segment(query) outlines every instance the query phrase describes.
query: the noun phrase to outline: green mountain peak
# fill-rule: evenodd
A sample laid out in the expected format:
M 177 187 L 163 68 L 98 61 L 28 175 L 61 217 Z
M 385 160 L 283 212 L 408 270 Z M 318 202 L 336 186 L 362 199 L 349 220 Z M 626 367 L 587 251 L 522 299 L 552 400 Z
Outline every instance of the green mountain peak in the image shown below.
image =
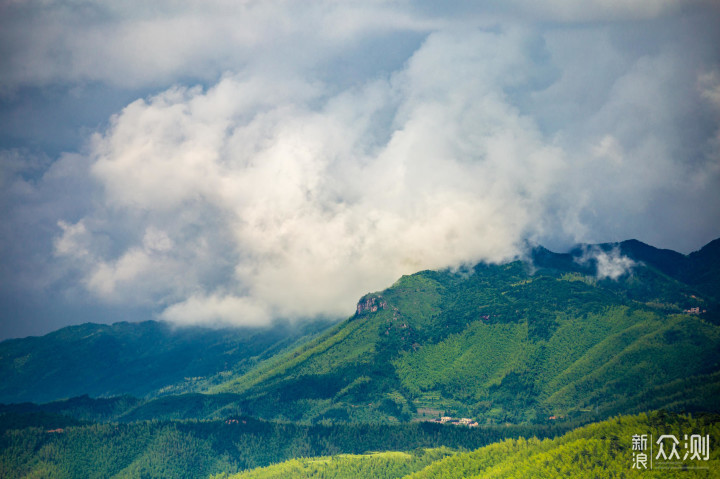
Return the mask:
M 720 362 L 720 331 L 715 323 L 717 304 L 704 284 L 686 282 L 693 265 L 691 257 L 656 249 L 634 240 L 622 243 L 588 246 L 561 255 L 536 247 L 529 260 L 497 265 L 479 264 L 468 271 L 425 271 L 406 276 L 384 291 L 366 295 L 358 302 L 356 314 L 315 340 L 213 390 L 241 393 L 243 409 L 254 415 L 303 421 L 397 421 L 422 417 L 428 411 L 477 419 L 480 423 L 543 422 L 548 418 L 638 411 L 651 407 L 677 407 L 707 408 L 717 388 L 717 373 Z M 600 275 L 602 255 L 612 253 L 611 262 L 629 258 L 627 271 L 614 277 Z M 678 398 L 681 390 L 692 392 Z M 696 308 L 700 314 L 686 314 Z

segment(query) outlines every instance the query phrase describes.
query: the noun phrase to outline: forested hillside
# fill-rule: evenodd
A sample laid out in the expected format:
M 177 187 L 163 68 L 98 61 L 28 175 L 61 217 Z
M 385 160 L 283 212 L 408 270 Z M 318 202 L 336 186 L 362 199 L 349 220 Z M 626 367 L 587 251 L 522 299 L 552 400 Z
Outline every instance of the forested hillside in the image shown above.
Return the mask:
M 720 435 L 720 415 L 689 416 L 654 412 L 632 416 L 622 416 L 569 431 L 555 426 L 484 426 L 472 428 L 437 424 L 425 422 L 401 425 L 360 425 L 308 426 L 260 421 L 247 417 L 229 418 L 223 421 L 144 421 L 131 424 L 83 424 L 66 417 L 46 414 L 0 414 L 0 478 L 38 477 L 83 478 L 198 478 L 212 476 L 216 479 L 285 478 L 323 477 L 328 478 L 443 478 L 612 477 L 718 477 L 720 454 L 715 441 Z M 673 435 L 681 441 L 677 447 L 682 460 L 671 465 L 657 457 L 657 444 L 646 469 L 639 473 L 632 468 L 635 452 L 632 448 L 633 436 L 644 434 L 656 440 L 663 435 Z M 690 447 L 685 434 L 711 438 L 708 447 L 694 458 L 684 454 Z M 661 469 L 669 465 L 680 469 Z
M 653 477 L 658 478 L 717 477 L 720 470 L 720 452 L 717 447 L 691 460 L 692 455 L 684 456 L 689 449 L 687 438 L 692 435 L 715 438 L 720 437 L 720 424 L 717 416 L 693 417 L 668 415 L 664 413 L 652 413 L 633 416 L 622 416 L 575 430 L 555 439 L 520 438 L 508 440 L 441 460 L 414 474 L 406 477 L 414 479 L 497 478 L 588 477 Z M 659 454 L 657 439 L 669 434 L 683 443 L 678 446 L 678 457 L 668 461 L 669 443 L 664 444 L 668 449 L 663 456 Z M 649 442 L 645 449 L 633 450 L 633 439 L 635 435 L 639 436 L 646 435 Z M 648 462 L 638 464 L 635 457 L 639 454 L 645 454 Z M 649 443 L 654 443 L 655 449 L 651 452 Z M 661 441 L 672 442 L 672 437 Z
M 41 406 L 4 406 L 6 412 L 42 410 L 92 420 L 217 419 L 238 413 L 269 419 L 320 423 L 353 422 L 388 423 L 445 416 L 470 418 L 482 424 L 531 423 L 577 419 L 584 421 L 660 408 L 682 411 L 717 410 L 715 398 L 720 392 L 720 332 L 717 300 L 712 294 L 718 241 L 688 256 L 630 241 L 615 245 L 586 246 L 561 255 L 537 247 L 527 259 L 500 265 L 481 264 L 463 271 L 426 271 L 403 277 L 387 290 L 362 297 L 354 316 L 317 335 L 327 323 L 309 323 L 298 329 L 286 324 L 264 329 L 214 330 L 195 328 L 174 330 L 164 323 L 120 323 L 110 326 L 86 324 L 41 337 L 0 342 L 0 369 L 5 380 L 0 388 L 4 402 L 39 401 L 85 394 L 92 396 L 134 395 L 146 398 L 104 399 L 100 402 L 77 398 Z M 626 266 L 615 277 L 601 276 L 599 261 L 624 261 Z
M 714 437 L 720 436 L 720 424 L 717 416 L 695 418 L 655 413 L 633 416 L 623 416 L 581 428 L 554 439 L 520 438 L 501 441 L 470 452 L 460 452 L 444 449 L 416 450 L 405 453 L 394 452 L 298 459 L 233 475 L 219 474 L 214 479 L 254 479 L 323 477 L 328 479 L 379 478 L 436 479 L 590 477 L 717 478 L 720 465 L 720 452 L 717 448 L 692 460 L 685 456 L 684 444 L 679 446 L 684 460 L 668 462 L 647 450 L 645 467 L 634 462 L 635 455 L 642 452 L 632 450 L 633 435 L 646 435 L 655 439 L 667 434 L 682 439 L 685 434 Z
M 230 375 L 245 372 L 264 359 L 327 327 L 327 323 L 319 321 L 298 325 L 282 322 L 263 328 L 235 328 L 215 329 L 195 327 L 176 328 L 165 322 L 147 321 L 139 323 L 122 322 L 111 325 L 87 324 L 67 327 L 41 337 L 7 340 L 0 343 L 0 403 L 29 401 L 42 402 L 82 395 L 107 396 L 126 394 L 138 396 L 177 393 L 202 389 Z
M 720 392 L 720 331 L 716 298 L 708 293 L 716 274 L 692 274 L 712 264 L 716 242 L 688 257 L 631 241 L 616 245 L 587 246 L 562 255 L 538 248 L 529 260 L 500 265 L 480 264 L 467 271 L 427 271 L 404 277 L 387 290 L 365 296 L 357 305 L 357 314 L 319 338 L 295 350 L 273 358 L 245 374 L 213 389 L 242 395 L 241 409 L 253 415 L 305 421 L 405 421 L 413 418 L 440 415 L 476 418 L 482 423 L 541 422 L 570 417 L 596 418 L 659 408 L 683 410 L 711 410 L 717 407 L 715 399 Z M 600 261 L 614 261 L 628 265 L 618 275 L 602 277 Z
M 532 426 L 467 428 L 429 423 L 415 423 L 399 425 L 352 425 L 312 426 L 261 421 L 245 416 L 232 417 L 219 421 L 142 421 L 129 424 L 105 423 L 80 423 L 63 416 L 35 413 L 0 415 L 0 478 L 41 477 L 84 478 L 199 478 L 222 472 L 235 472 L 269 465 L 294 458 L 346 454 L 361 454 L 371 451 L 399 451 L 446 446 L 455 449 L 471 450 L 507 438 L 526 436 L 551 437 L 565 430 L 550 426 Z M 414 466 L 424 465 L 430 462 L 426 458 Z M 429 458 L 439 459 L 444 453 Z
M 403 277 L 388 289 L 361 297 L 355 315 L 338 324 L 308 323 L 298 329 L 283 327 L 244 330 L 172 329 L 161 323 L 83 325 L 64 329 L 45 337 L 0 342 L 3 398 L 79 396 L 43 403 L 0 404 L 0 477 L 224 477 L 241 472 L 241 477 L 526 477 L 632 475 L 630 441 L 633 434 L 704 434 L 711 438 L 710 456 L 685 477 L 712 477 L 718 466 L 717 438 L 720 389 L 720 330 L 716 289 L 718 241 L 688 256 L 631 241 L 618 244 L 582 246 L 564 255 L 536 247 L 526 258 L 500 265 L 480 264 L 464 270 L 426 271 Z

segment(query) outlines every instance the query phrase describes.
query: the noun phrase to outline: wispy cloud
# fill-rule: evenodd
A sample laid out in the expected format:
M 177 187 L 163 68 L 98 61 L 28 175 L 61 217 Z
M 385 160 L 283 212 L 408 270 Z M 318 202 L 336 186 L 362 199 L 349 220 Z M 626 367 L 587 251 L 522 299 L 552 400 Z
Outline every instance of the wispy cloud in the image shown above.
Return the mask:
M 619 247 L 616 246 L 607 251 L 597 246 L 592 246 L 585 249 L 582 255 L 575 260 L 581 264 L 592 264 L 596 270 L 596 277 L 599 279 L 605 279 L 618 280 L 621 276 L 632 273 L 633 268 L 637 266 L 636 262 L 630 258 L 622 254 Z

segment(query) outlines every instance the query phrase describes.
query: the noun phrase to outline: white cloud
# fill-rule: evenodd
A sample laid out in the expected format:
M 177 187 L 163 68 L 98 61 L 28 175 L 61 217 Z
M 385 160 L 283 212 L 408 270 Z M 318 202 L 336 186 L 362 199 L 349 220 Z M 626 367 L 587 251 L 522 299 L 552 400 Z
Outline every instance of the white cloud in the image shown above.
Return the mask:
M 698 77 L 698 86 L 701 92 L 702 97 L 706 99 L 717 108 L 720 109 L 720 72 L 717 70 L 713 70 L 705 73 L 700 73 Z
M 359 36 L 401 31 L 429 31 L 442 22 L 417 16 L 400 4 L 381 2 L 338 2 L 330 0 L 311 3 L 285 0 L 233 2 L 210 0 L 203 2 L 154 2 L 150 8 L 144 1 L 117 2 L 97 1 L 75 2 L 4 2 L 0 19 L 0 45 L 5 45 L 0 66 L 0 86 L 9 92 L 22 85 L 48 85 L 67 82 L 102 82 L 122 88 L 168 85 L 180 77 L 211 82 L 224 72 L 248 68 L 281 71 L 310 67 L 353 46 Z
M 541 237 L 556 226 L 547 216 L 560 218 L 560 234 L 580 240 L 583 212 L 599 204 L 606 211 L 666 183 L 662 170 L 649 175 L 647 168 L 673 165 L 662 143 L 643 154 L 642 141 L 658 142 L 647 134 L 629 139 L 621 123 L 590 119 L 604 135 L 575 138 L 572 143 L 559 143 L 541 133 L 534 119 L 523 114 L 507 100 L 506 90 L 525 83 L 533 62 L 526 51 L 527 33 L 520 28 L 498 33 L 471 31 L 432 34 L 399 72 L 329 96 L 320 84 L 293 77 L 227 76 L 209 90 L 174 88 L 149 99 L 135 102 L 114 117 L 108 131 L 94 138 L 92 175 L 104 186 L 105 213 L 128 230 L 144 231 L 120 246 L 120 253 L 102 254 L 86 274 L 88 287 L 100 295 L 128 301 L 142 285 L 142 296 L 159 296 L 168 306 L 163 317 L 188 322 L 194 313 L 199 321 L 257 322 L 263 318 L 350 314 L 354 299 L 417 270 L 508 259 L 517 254 L 525 237 Z M 620 101 L 638 87 L 631 74 L 656 60 L 641 59 L 611 90 L 596 117 L 627 113 Z M 201 257 L 227 258 L 233 270 L 210 284 L 203 280 Z M 598 253 L 599 275 L 614 278 L 630 266 L 623 258 Z M 217 243 L 222 235 L 225 248 L 196 255 L 196 245 Z M 657 82 L 642 74 L 643 88 L 666 92 L 665 81 Z M 646 176 L 644 183 L 632 183 L 639 173 Z M 636 158 L 626 160 L 628 143 Z M 58 244 L 68 241 L 69 227 Z
M 90 241 L 88 232 L 83 221 L 73 224 L 69 224 L 63 221 L 59 221 L 58 225 L 63 231 L 62 236 L 58 237 L 55 243 L 55 250 L 58 255 L 71 257 L 77 259 L 85 258 L 89 256 L 88 245 Z
M 192 296 L 186 300 L 175 304 L 166 309 L 162 315 L 163 319 L 182 325 L 189 325 L 201 323 L 207 325 L 241 324 L 249 326 L 267 325 L 273 318 L 264 306 L 256 304 L 252 298 L 243 297 L 211 295 L 212 296 Z
M 541 214 L 544 194 L 552 187 L 554 171 L 563 167 L 563 152 L 544 143 L 530 119 L 521 116 L 503 100 L 499 85 L 515 81 L 524 58 L 517 48 L 517 32 L 502 35 L 477 32 L 463 35 L 441 34 L 431 36 L 400 73 L 327 98 L 316 87 L 297 80 L 227 77 L 208 91 L 175 88 L 145 101 L 134 102 L 115 117 L 107 133 L 94 139 L 92 173 L 105 189 L 103 214 L 124 213 L 111 220 L 128 231 L 145 230 L 122 246 L 122 252 L 101 254 L 87 272 L 87 286 L 101 296 L 128 301 L 151 281 L 164 286 L 149 288 L 170 302 L 180 301 L 163 316 L 185 318 L 201 304 L 213 304 L 213 319 L 228 313 L 227 321 L 243 321 L 237 311 L 250 304 L 253 318 L 263 317 L 257 311 L 284 317 L 349 314 L 354 299 L 419 269 L 454 266 L 483 259 L 497 261 L 512 257 L 534 219 Z M 194 245 L 213 242 L 216 235 L 231 237 L 231 248 L 207 254 L 234 258 L 234 274 L 218 288 L 231 291 L 218 301 L 220 291 L 199 281 L 194 287 L 204 292 L 189 303 L 182 299 L 193 286 L 173 277 L 184 268 L 184 277 L 198 277 Z M 222 218 L 217 232 L 200 210 Z M 73 228 L 68 226 L 58 245 L 71 242 Z M 382 121 L 390 131 L 375 124 Z M 172 225 L 161 229 L 155 223 Z
M 136 4 L 95 2 L 11 7 L 0 28 L 10 55 L 3 56 L 0 83 L 6 91 L 29 86 L 102 82 L 113 87 L 154 87 L 159 93 L 130 103 L 95 134 L 81 153 L 64 155 L 35 182 L 15 181 L 18 167 L 10 165 L 2 181 L 14 185 L 13 201 L 35 195 L 38 210 L 61 197 L 78 208 L 45 207 L 56 236 L 51 242 L 55 266 L 100 299 L 109 303 L 152 305 L 165 318 L 182 323 L 262 323 L 274 318 L 351 314 L 356 298 L 417 270 L 508 259 L 519 253 L 524 240 L 611 241 L 636 237 L 665 247 L 718 234 L 712 205 L 719 183 L 715 75 L 717 64 L 713 44 L 699 17 L 671 20 L 687 8 L 672 0 L 645 3 L 598 0 L 580 7 L 560 0 L 539 6 L 520 1 L 485 13 L 470 5 L 432 16 L 433 6 L 400 2 L 234 2 Z M 633 265 L 609 252 L 598 256 L 599 274 L 612 278 Z M 407 31 L 424 38 L 423 43 L 397 45 Z M 710 205 L 697 215 L 687 215 L 699 204 Z M 339 82 L 343 68 L 355 74 Z M 531 23 L 537 18 L 553 20 L 539 26 Z M 74 177 L 83 188 L 68 188 Z
M 188 77 L 198 81 L 213 81 L 224 72 L 244 70 L 285 72 L 317 67 L 331 59 L 336 60 L 363 39 L 390 33 L 415 32 L 426 34 L 437 30 L 496 25 L 507 20 L 566 22 L 621 21 L 644 20 L 673 15 L 692 7 L 713 8 L 713 0 L 645 0 L 595 0 L 580 2 L 572 0 L 551 0 L 544 2 L 518 0 L 478 6 L 452 2 L 441 8 L 421 2 L 351 1 L 338 2 L 331 0 L 312 2 L 280 0 L 179 2 L 169 1 L 153 2 L 152 7 L 140 1 L 111 2 L 99 0 L 76 2 L 6 1 L 0 4 L 0 49 L 0 89 L 9 92 L 26 85 L 40 86 L 67 83 L 101 82 L 123 88 L 160 87 Z
M 610 135 L 605 135 L 596 145 L 592 147 L 593 154 L 598 158 L 610 161 L 618 165 L 623 163 L 624 153 L 622 147 L 614 136 Z
M 582 264 L 586 264 L 591 262 L 595 263 L 596 271 L 596 275 L 598 279 L 608 279 L 616 280 L 626 274 L 630 274 L 637 263 L 630 258 L 622 254 L 620 250 L 617 246 L 608 251 L 606 251 L 597 246 L 593 246 L 585 250 L 582 256 L 575 260 Z

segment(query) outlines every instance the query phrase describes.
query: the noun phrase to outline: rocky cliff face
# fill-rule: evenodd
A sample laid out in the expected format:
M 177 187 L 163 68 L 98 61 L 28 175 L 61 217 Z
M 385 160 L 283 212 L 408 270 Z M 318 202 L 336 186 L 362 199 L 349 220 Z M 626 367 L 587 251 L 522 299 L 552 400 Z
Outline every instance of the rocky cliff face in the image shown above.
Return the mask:
M 368 296 L 363 298 L 358 302 L 357 307 L 357 311 L 356 315 L 365 314 L 378 311 L 378 309 L 384 309 L 387 307 L 387 303 L 382 297 L 378 296 Z

